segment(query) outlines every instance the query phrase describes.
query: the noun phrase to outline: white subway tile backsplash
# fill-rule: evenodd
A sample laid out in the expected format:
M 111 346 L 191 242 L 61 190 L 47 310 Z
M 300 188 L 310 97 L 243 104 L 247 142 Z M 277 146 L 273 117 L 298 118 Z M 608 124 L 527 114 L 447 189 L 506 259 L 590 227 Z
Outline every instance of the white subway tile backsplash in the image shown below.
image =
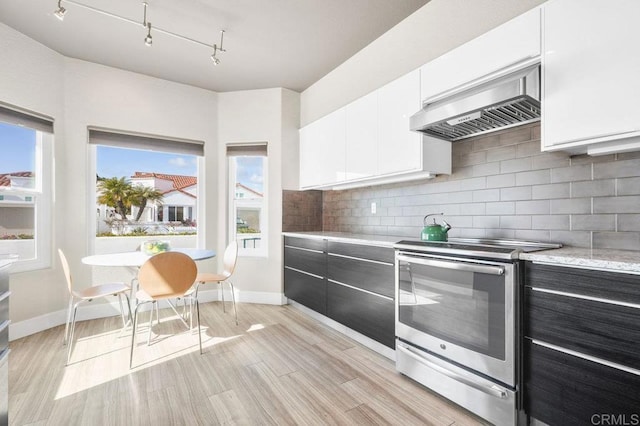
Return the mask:
M 614 179 L 609 179 L 605 180 L 599 180 L 587 181 L 571 182 L 571 197 L 576 198 L 584 197 L 609 196 L 615 195 L 615 189 L 616 185 Z
M 516 215 L 546 215 L 550 214 L 550 200 L 536 200 L 532 201 L 516 201 L 516 209 L 515 211 Z
M 424 214 L 443 212 L 454 227 L 448 235 L 463 237 L 512 238 L 546 241 L 558 241 L 570 246 L 589 247 L 640 249 L 640 153 L 634 153 L 591 157 L 584 155 L 571 156 L 561 152 L 540 152 L 540 125 L 536 123 L 514 129 L 453 143 L 453 175 L 412 183 L 403 183 L 341 191 L 325 191 L 322 198 L 324 230 L 395 235 L 419 239 Z M 372 200 L 378 204 L 377 215 L 369 213 Z
M 599 215 L 571 215 L 571 230 L 581 230 L 604 231 L 615 231 L 616 225 L 616 216 L 603 214 Z
M 538 170 L 534 171 L 521 172 L 516 173 L 516 186 L 536 185 L 547 184 L 551 181 L 550 174 L 549 170 Z

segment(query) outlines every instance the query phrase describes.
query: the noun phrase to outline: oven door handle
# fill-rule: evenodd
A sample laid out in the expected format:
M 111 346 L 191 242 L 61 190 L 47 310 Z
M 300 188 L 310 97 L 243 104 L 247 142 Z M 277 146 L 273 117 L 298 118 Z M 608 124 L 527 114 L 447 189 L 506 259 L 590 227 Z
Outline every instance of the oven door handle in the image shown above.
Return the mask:
M 440 268 L 451 269 L 455 270 L 480 273 L 494 275 L 503 275 L 505 271 L 505 268 L 501 266 L 493 266 L 462 262 L 454 262 L 439 260 L 429 259 L 421 257 L 409 256 L 399 254 L 396 256 L 398 260 L 413 263 Z
M 396 349 L 399 350 L 416 361 L 450 378 L 473 388 L 486 394 L 502 399 L 508 398 L 508 393 L 503 389 L 498 386 L 493 384 L 489 386 L 479 383 L 467 377 L 465 377 L 437 364 L 424 358 L 409 348 L 397 343 Z

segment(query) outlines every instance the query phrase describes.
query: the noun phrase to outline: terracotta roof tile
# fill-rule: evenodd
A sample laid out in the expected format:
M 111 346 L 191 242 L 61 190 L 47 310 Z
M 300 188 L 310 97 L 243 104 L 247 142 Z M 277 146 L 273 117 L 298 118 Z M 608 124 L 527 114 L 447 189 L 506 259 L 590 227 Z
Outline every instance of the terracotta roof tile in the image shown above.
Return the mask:
M 197 177 L 191 176 L 178 175 L 164 174 L 152 172 L 136 172 L 131 178 L 157 178 L 172 181 L 174 190 L 180 190 L 197 184 Z
M 3 174 L 0 174 L 0 187 L 5 186 L 7 187 L 11 185 L 10 177 L 32 177 L 34 176 L 33 172 L 27 171 L 22 171 L 20 172 L 15 172 Z

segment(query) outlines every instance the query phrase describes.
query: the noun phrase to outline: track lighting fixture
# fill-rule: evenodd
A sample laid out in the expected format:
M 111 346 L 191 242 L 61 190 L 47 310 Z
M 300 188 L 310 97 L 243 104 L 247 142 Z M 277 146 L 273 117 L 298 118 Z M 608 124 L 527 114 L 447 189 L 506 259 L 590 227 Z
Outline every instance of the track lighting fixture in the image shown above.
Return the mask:
M 148 22 L 147 25 L 148 31 L 147 35 L 144 40 L 145 45 L 148 46 L 152 46 L 153 42 L 151 34 L 151 28 L 152 26 L 150 22 Z
M 66 13 L 66 9 L 61 5 L 61 1 L 63 0 L 58 0 L 58 6 L 57 10 L 54 11 L 54 16 L 60 20 L 63 21 Z
M 211 55 L 211 59 L 216 66 L 220 64 L 220 60 L 221 59 L 217 58 L 217 53 L 218 51 L 222 52 L 226 52 L 226 50 L 221 46 L 223 46 L 224 30 L 221 30 L 220 46 L 219 46 L 215 44 L 213 46 L 213 54 Z
M 227 51 L 223 47 L 223 40 L 225 31 L 221 29 L 220 44 L 210 44 L 179 34 L 154 26 L 153 29 L 155 32 L 160 33 L 185 41 L 213 49 L 213 53 L 210 58 L 216 66 L 221 63 L 218 57 L 218 53 Z M 67 10 L 60 4 L 63 2 L 113 18 L 136 25 L 140 25 L 140 21 L 133 20 L 126 17 L 122 16 L 73 0 L 57 0 L 58 8 L 53 13 L 58 19 L 63 20 Z M 153 38 L 151 34 L 152 24 L 147 21 L 147 14 L 148 2 L 143 0 L 143 19 L 142 26 L 147 29 L 147 33 L 144 42 L 146 46 L 152 46 L 153 42 Z

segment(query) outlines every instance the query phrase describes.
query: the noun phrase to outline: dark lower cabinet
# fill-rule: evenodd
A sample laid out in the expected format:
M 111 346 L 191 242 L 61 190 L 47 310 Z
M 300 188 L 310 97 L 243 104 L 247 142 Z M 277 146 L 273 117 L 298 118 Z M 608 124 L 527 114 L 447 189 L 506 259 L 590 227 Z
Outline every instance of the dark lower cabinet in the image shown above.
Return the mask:
M 286 297 L 330 318 L 390 348 L 395 348 L 394 262 L 394 248 L 361 244 L 285 236 L 284 244 L 284 291 Z
M 291 299 L 311 309 L 324 315 L 327 313 L 327 283 L 325 278 L 321 278 L 298 271 L 290 269 L 285 267 L 284 274 L 284 288 L 286 297 Z
M 525 345 L 525 400 L 525 409 L 529 415 L 550 425 L 583 425 L 602 424 L 602 415 L 609 416 L 613 415 L 628 422 L 610 423 L 620 425 L 640 424 L 640 376 L 539 345 L 526 338 Z M 635 415 L 636 423 L 631 422 Z
M 550 425 L 640 425 L 640 308 L 629 302 L 637 300 L 640 293 L 640 276 L 633 275 L 537 264 L 525 262 L 524 319 L 524 403 L 527 414 Z
M 329 281 L 327 303 L 328 308 L 327 316 L 344 325 L 391 348 L 395 348 L 395 309 L 393 300 L 368 293 Z

